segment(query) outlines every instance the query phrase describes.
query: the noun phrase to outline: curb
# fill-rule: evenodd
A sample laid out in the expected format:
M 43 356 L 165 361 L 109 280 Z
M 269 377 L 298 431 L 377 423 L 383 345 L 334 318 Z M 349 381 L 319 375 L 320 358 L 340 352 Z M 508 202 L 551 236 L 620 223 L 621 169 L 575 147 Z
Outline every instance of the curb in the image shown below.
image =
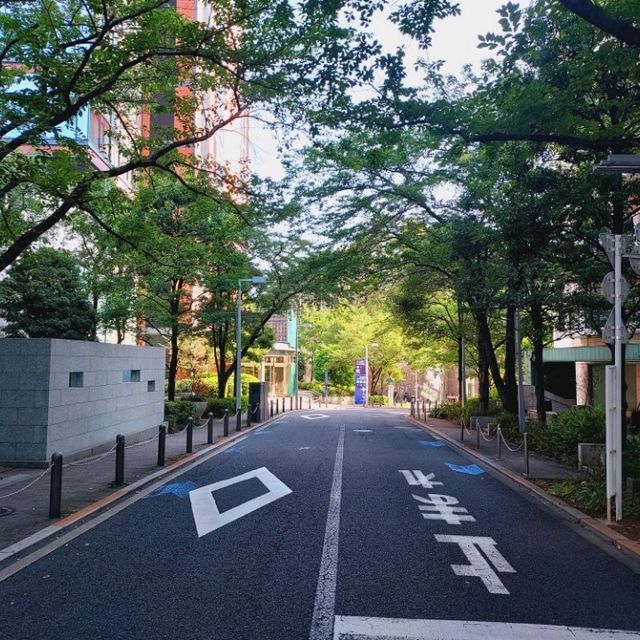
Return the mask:
M 82 521 L 87 520 L 135 492 L 139 491 L 148 485 L 188 466 L 194 467 L 203 462 L 229 445 L 255 431 L 266 427 L 277 421 L 283 414 L 279 414 L 249 428 L 222 438 L 211 445 L 207 445 L 195 453 L 185 455 L 167 466 L 163 467 L 136 481 L 121 488 L 73 513 L 59 519 L 50 525 L 0 550 L 0 567 L 8 560 L 20 553 L 56 534 L 65 534 L 66 530 Z M 0 571 L 2 574 L 9 566 L 5 566 Z
M 427 432 L 444 440 L 456 450 L 477 459 L 493 470 L 506 477 L 551 507 L 562 512 L 575 523 L 583 527 L 618 549 L 631 553 L 636 560 L 640 560 L 640 542 L 636 542 L 617 532 L 613 531 L 604 523 L 587 515 L 546 492 L 536 485 L 515 472 L 502 466 L 473 449 L 462 444 L 436 427 L 420 422 L 411 416 L 407 416 L 407 420 L 412 424 L 421 428 Z

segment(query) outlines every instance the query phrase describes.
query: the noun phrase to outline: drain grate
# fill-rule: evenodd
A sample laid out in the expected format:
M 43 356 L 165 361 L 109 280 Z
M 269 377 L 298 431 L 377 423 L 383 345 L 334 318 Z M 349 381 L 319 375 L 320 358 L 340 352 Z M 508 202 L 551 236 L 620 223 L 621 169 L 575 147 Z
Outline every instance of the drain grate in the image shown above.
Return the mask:
M 0 506 L 0 517 L 9 515 L 15 512 L 15 509 L 8 507 L 6 507 Z

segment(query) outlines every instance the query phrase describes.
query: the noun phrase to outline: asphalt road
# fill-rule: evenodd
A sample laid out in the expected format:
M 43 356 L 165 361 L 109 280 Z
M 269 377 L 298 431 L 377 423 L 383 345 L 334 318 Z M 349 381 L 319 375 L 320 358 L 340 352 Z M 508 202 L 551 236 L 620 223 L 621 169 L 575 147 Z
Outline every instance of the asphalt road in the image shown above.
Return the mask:
M 317 411 L 287 415 L 140 499 L 122 511 L 0 583 L 0 639 L 210 640 L 365 639 L 465 640 L 473 638 L 540 640 L 640 638 L 640 575 L 419 428 L 409 426 L 397 413 L 381 410 Z M 628 633 L 593 633 L 587 629 L 620 629 Z

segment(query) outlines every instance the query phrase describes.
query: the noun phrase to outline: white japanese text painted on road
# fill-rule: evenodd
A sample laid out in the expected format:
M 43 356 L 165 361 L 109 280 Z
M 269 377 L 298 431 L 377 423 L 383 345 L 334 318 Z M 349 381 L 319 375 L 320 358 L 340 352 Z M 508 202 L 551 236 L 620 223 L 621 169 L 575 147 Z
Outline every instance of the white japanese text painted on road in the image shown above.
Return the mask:
M 442 482 L 434 480 L 435 476 L 435 473 L 430 473 L 425 476 L 420 470 L 400 470 L 399 472 L 403 475 L 410 486 L 421 486 L 426 489 L 430 489 L 436 486 L 443 486 Z
M 252 471 L 193 490 L 189 494 L 194 519 L 199 538 L 203 536 L 293 492 L 266 468 L 266 466 Z M 256 477 L 267 487 L 268 492 L 221 513 L 213 495 L 215 491 Z
M 419 509 L 422 513 L 422 518 L 430 520 L 443 520 L 451 525 L 460 525 L 463 521 L 475 522 L 475 518 L 468 514 L 466 507 L 454 506 L 459 504 L 457 499 L 451 496 L 436 494 L 428 494 L 428 499 L 412 494 L 413 499 L 421 503 Z
M 516 573 L 513 568 L 496 548 L 496 542 L 490 537 L 436 535 L 434 536 L 438 542 L 457 544 L 469 561 L 468 565 L 453 564 L 451 567 L 456 575 L 476 577 L 480 578 L 490 593 L 497 594 L 509 594 L 509 592 L 496 574 L 491 565 L 500 573 Z M 481 550 L 488 557 L 490 565 L 482 554 Z

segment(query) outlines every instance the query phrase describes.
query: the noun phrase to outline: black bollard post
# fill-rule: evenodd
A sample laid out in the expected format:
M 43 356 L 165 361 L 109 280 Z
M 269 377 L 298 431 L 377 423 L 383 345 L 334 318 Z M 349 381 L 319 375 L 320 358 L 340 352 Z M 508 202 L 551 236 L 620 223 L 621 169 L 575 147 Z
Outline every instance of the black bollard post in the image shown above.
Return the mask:
M 283 397 L 282 400 L 282 412 L 285 413 L 286 411 L 286 397 Z
M 290 411 L 293 411 L 294 407 L 294 398 L 292 395 L 290 398 Z
M 61 514 L 61 500 L 62 478 L 63 455 L 59 452 L 54 452 L 51 457 L 51 472 L 50 493 L 49 516 L 50 519 L 60 518 Z
M 124 472 L 125 450 L 125 436 L 122 434 L 118 434 L 116 438 L 117 443 L 116 448 L 115 475 L 115 486 L 120 486 L 124 484 Z
M 480 450 L 480 425 L 478 420 L 476 420 L 476 445 L 478 450 Z
M 209 411 L 208 415 L 207 434 L 207 444 L 212 444 L 213 442 L 213 413 Z
M 270 417 L 273 417 L 274 413 L 273 399 L 271 399 L 270 402 Z
M 410 414 L 413 418 L 414 414 L 414 403 L 415 402 L 411 401 L 410 408 Z
M 501 428 L 502 427 L 498 426 L 497 431 L 497 460 L 500 460 L 502 456 L 502 439 Z
M 241 426 L 242 412 L 241 408 L 236 411 L 236 432 L 240 432 L 241 430 Z
M 191 454 L 193 451 L 193 433 L 194 421 L 193 417 L 189 417 L 186 430 L 186 453 Z
M 229 435 L 229 413 L 228 409 L 224 409 L 223 422 L 223 434 L 225 437 Z
M 246 427 L 249 428 L 250 428 L 251 424 L 251 420 L 252 408 L 250 404 L 248 406 L 247 412 L 247 416 Z
M 308 409 L 311 410 L 312 406 L 312 400 L 311 396 L 309 396 L 308 401 Z
M 525 477 L 529 477 L 530 473 L 529 458 L 528 435 L 529 434 L 525 431 L 523 435 L 524 441 L 524 447 L 525 469 Z
M 161 467 L 165 465 L 166 439 L 166 425 L 163 424 L 159 426 L 158 451 L 157 465 Z
M 461 416 L 460 419 L 460 425 L 461 429 L 460 434 L 460 441 L 463 442 L 464 442 L 464 416 Z

